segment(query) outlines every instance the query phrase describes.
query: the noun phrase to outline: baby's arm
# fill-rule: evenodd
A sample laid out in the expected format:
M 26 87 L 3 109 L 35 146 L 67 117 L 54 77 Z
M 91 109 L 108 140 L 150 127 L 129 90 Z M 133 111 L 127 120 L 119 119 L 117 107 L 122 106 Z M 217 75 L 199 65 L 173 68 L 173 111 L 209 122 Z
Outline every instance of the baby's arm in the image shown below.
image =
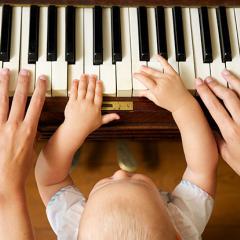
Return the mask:
M 45 205 L 46 205 L 52 196 L 60 189 L 68 185 L 74 184 L 69 174 L 72 160 L 74 154 L 84 141 L 88 135 L 102 125 L 119 118 L 118 114 L 108 114 L 103 116 L 101 115 L 102 95 L 102 81 L 96 81 L 96 76 L 91 76 L 83 75 L 79 81 L 73 81 L 70 97 L 65 110 L 65 119 L 62 125 L 57 130 L 43 149 L 39 155 L 35 170 L 35 174 L 40 194 Z
M 190 103 L 186 103 L 183 107 L 172 113 L 175 121 L 179 128 L 181 135 L 185 156 L 187 163 L 187 167 L 182 179 L 188 180 L 193 183 L 197 185 L 201 188 L 207 192 L 212 196 L 215 196 L 216 184 L 216 175 L 217 169 L 218 155 L 216 143 L 210 128 L 204 115 L 198 103 L 195 100 Z
M 201 188 L 212 196 L 215 196 L 216 182 L 216 172 L 218 157 L 217 148 L 214 137 L 202 111 L 197 102 L 185 88 L 179 76 L 171 67 L 166 60 L 158 56 L 158 58 L 164 69 L 164 73 L 145 67 L 141 67 L 141 72 L 133 75 L 138 79 L 149 89 L 140 93 L 141 96 L 145 96 L 159 106 L 169 110 L 172 114 L 179 128 L 182 138 L 184 151 L 187 163 L 187 167 L 185 172 L 183 178 L 190 181 Z

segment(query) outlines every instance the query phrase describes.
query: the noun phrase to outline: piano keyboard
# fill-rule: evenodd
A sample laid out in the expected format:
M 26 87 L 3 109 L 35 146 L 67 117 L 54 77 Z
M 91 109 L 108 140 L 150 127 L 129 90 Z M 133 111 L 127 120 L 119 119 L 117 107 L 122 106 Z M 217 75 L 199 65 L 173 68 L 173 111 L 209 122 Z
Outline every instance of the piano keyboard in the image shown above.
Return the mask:
M 160 64 L 156 62 L 154 55 L 159 54 L 165 57 L 182 78 L 187 89 L 195 91 L 195 77 L 203 77 L 212 76 L 226 86 L 226 81 L 221 77 L 221 72 L 225 67 L 239 76 L 240 56 L 240 8 L 228 8 L 222 7 L 214 8 L 200 7 L 202 8 L 160 7 L 152 8 L 140 7 L 136 8 L 130 7 L 104 7 L 84 8 L 69 6 L 65 7 L 47 6 L 19 6 L 1 5 L 0 10 L 0 68 L 8 68 L 12 71 L 9 90 L 11 96 L 15 91 L 17 75 L 21 68 L 31 70 L 32 80 L 29 90 L 29 96 L 33 92 L 36 80 L 40 74 L 46 74 L 49 80 L 47 92 L 47 96 L 67 96 L 73 79 L 78 79 L 82 73 L 95 74 L 104 82 L 104 95 L 118 97 L 132 97 L 145 87 L 132 77 L 132 73 L 137 71 L 141 65 L 146 65 L 156 69 L 162 70 Z

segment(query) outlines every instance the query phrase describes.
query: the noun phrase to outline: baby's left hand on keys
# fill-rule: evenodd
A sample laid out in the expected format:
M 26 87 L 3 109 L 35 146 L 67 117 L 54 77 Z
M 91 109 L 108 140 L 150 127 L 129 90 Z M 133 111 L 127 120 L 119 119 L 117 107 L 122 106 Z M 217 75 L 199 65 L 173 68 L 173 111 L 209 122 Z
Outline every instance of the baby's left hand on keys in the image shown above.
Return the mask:
M 191 94 L 188 91 L 185 87 L 180 77 L 170 65 L 164 58 L 160 56 L 156 56 L 157 59 L 162 66 L 165 72 L 163 72 L 144 66 L 141 67 L 140 72 L 134 74 L 134 77 L 142 83 L 148 89 L 140 92 L 139 96 L 145 97 L 152 101 L 157 105 L 168 110 L 173 113 L 181 107 L 186 103 L 188 99 L 192 98 Z
M 96 76 L 92 75 L 91 76 L 85 74 L 81 76 L 80 81 L 76 80 L 73 81 L 69 100 L 65 109 L 65 119 L 63 124 L 63 128 L 65 129 L 67 136 L 70 136 L 72 141 L 76 143 L 80 143 L 82 139 L 82 136 L 86 137 L 92 132 L 101 126 L 101 125 L 106 124 L 114 120 L 118 120 L 120 117 L 115 113 L 107 114 L 102 116 L 101 112 L 102 100 L 102 95 L 103 87 L 102 82 L 96 79 Z

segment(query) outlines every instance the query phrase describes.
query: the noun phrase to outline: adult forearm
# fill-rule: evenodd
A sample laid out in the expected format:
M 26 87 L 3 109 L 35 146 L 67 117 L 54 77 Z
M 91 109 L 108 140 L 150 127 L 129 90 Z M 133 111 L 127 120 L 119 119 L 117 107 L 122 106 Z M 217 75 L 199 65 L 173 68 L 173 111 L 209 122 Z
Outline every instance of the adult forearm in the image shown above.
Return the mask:
M 62 124 L 55 133 L 41 152 L 38 158 L 35 171 L 37 181 L 43 185 L 50 185 L 58 183 L 64 180 L 68 177 L 70 166 L 71 168 L 72 159 L 75 152 L 79 146 L 75 144 L 75 143 L 71 141 L 71 137 L 66 135 L 66 132 Z M 83 135 L 81 144 L 85 139 L 85 135 Z
M 18 239 L 19 240 L 33 240 L 34 238 L 33 230 L 28 212 L 27 203 L 25 194 L 24 190 L 17 190 L 19 191 L 14 191 L 6 193 L 0 191 L 0 233 L 1 239 L 14 240 Z

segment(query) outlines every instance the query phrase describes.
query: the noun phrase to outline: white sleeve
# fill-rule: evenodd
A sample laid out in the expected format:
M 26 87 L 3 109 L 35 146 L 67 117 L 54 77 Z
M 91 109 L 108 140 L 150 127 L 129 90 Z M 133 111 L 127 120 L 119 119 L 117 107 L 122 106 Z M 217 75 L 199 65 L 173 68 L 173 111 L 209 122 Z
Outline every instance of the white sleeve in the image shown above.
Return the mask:
M 59 240 L 77 240 L 79 223 L 80 223 L 80 219 L 85 205 L 85 199 L 81 192 L 77 188 L 73 186 L 68 186 L 59 190 L 50 200 L 46 208 L 46 211 L 49 222 L 53 230 L 56 234 Z
M 201 239 L 201 236 L 208 222 L 212 212 L 214 204 L 214 201 L 212 197 L 202 189 L 190 182 L 183 179 L 180 184 L 175 188 L 171 195 L 171 200 L 168 204 L 168 210 L 175 225 L 181 236 L 185 240 L 190 240 Z

